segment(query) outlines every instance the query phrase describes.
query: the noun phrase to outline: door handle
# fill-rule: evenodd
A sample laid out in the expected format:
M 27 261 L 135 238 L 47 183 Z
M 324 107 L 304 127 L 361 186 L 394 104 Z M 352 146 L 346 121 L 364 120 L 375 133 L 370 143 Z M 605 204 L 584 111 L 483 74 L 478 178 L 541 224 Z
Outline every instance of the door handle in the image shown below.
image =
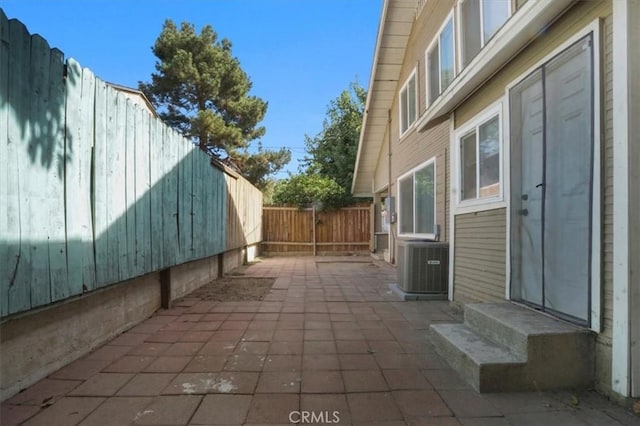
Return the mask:
M 543 187 L 546 185 L 543 183 L 538 183 L 540 184 L 536 185 L 536 188 Z
M 524 208 L 526 209 L 522 209 L 518 211 L 519 214 L 523 216 L 527 216 L 528 214 L 528 209 Z

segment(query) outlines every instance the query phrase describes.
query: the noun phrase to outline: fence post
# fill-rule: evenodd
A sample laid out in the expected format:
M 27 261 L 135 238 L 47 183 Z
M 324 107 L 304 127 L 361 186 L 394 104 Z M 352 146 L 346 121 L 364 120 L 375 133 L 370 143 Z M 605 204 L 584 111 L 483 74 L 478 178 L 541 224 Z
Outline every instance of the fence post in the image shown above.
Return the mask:
M 369 225 L 370 229 L 369 242 L 369 246 L 370 252 L 374 252 L 375 250 L 375 244 L 374 240 L 375 236 L 375 219 L 376 221 L 375 208 L 376 205 L 375 202 L 370 205 L 369 214 Z
M 313 246 L 313 256 L 317 256 L 317 251 L 316 242 L 317 244 L 316 237 L 316 207 L 314 204 L 312 207 L 312 220 L 313 226 L 312 230 Z

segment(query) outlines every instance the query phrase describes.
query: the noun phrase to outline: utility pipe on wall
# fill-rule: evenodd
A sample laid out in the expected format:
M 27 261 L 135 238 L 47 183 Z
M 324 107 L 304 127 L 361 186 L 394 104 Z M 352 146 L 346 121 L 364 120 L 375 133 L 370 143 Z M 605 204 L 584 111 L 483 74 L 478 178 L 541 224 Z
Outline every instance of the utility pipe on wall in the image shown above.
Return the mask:
M 387 199 L 388 197 L 388 203 L 390 203 L 389 199 L 392 195 L 392 153 L 391 149 L 392 145 L 391 132 L 391 125 L 392 121 L 391 116 L 391 109 L 388 109 L 388 124 L 387 128 L 388 140 L 388 191 Z M 391 264 L 395 264 L 395 241 L 396 239 L 393 231 L 395 225 L 398 221 L 392 221 L 390 216 L 389 218 L 389 239 L 388 243 L 390 259 L 389 259 Z M 394 209 L 394 212 L 397 216 L 397 197 Z

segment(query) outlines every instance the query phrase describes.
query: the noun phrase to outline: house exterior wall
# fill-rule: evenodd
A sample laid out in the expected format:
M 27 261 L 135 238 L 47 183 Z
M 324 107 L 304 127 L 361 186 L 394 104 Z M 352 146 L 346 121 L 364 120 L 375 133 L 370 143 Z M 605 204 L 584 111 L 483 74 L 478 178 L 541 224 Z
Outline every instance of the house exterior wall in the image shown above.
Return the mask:
M 629 62 L 621 61 L 619 45 L 616 58 L 614 34 L 620 32 L 621 18 L 639 9 L 638 0 L 630 2 L 633 6 L 622 7 L 613 0 L 566 2 L 551 10 L 551 3 L 545 5 L 547 14 L 535 15 L 526 28 L 545 27 L 537 34 L 528 30 L 516 32 L 510 42 L 515 41 L 523 48 L 489 78 L 489 72 L 475 74 L 476 78 L 488 78 L 482 84 L 475 86 L 478 80 L 462 75 L 456 90 L 446 93 L 434 109 L 426 110 L 426 87 L 425 52 L 454 8 L 458 8 L 460 1 L 426 1 L 415 22 L 410 23 L 411 31 L 397 81 L 394 97 L 390 104 L 391 124 L 386 128 L 391 135 L 391 195 L 397 196 L 398 177 L 435 156 L 437 179 L 437 219 L 443 239 L 452 243 L 451 293 L 456 303 L 504 301 L 508 299 L 508 178 L 508 137 L 503 137 L 501 185 L 504 193 L 502 199 L 489 204 L 464 203 L 463 207 L 452 201 L 457 197 L 457 149 L 455 139 L 491 107 L 502 108 L 502 130 L 509 131 L 504 122 L 507 118 L 506 88 L 520 80 L 523 76 L 587 30 L 597 28 L 595 57 L 596 140 L 600 150 L 596 153 L 597 169 L 594 211 L 599 230 L 595 232 L 593 242 L 597 260 L 592 268 L 594 288 L 591 295 L 598 317 L 592 316 L 592 326 L 596 334 L 595 357 L 595 385 L 598 390 L 616 398 L 627 394 L 620 383 L 626 376 L 611 365 L 620 365 L 631 359 L 630 369 L 635 370 L 631 386 L 637 394 L 640 382 L 637 364 L 640 352 L 634 344 L 633 324 L 638 315 L 633 296 L 638 294 L 637 288 L 631 288 L 630 304 L 621 290 L 620 278 L 615 281 L 618 288 L 614 295 L 614 279 L 626 264 L 614 264 L 614 245 L 617 259 L 621 258 L 620 218 L 614 214 L 614 191 L 619 208 L 627 195 L 620 180 L 637 181 L 633 170 L 620 173 L 620 166 L 614 166 L 614 152 L 623 159 L 626 150 L 620 148 L 621 119 L 619 114 L 621 89 L 638 83 L 631 80 L 633 64 L 637 67 L 637 56 L 629 54 Z M 400 138 L 399 124 L 399 93 L 414 69 L 417 75 L 418 121 L 421 126 L 428 122 L 430 127 L 419 133 L 413 128 Z M 389 178 L 387 139 L 386 133 L 378 157 L 373 186 L 378 193 L 385 193 Z M 617 101 L 613 81 L 614 67 L 619 76 L 629 74 L 630 84 L 617 79 L 618 91 Z M 455 102 L 460 102 L 449 116 L 436 123 L 429 122 L 432 118 L 449 111 Z M 638 249 L 634 234 L 628 237 L 629 250 Z M 525 20 L 520 15 L 509 28 Z M 493 50 L 488 58 L 501 58 Z M 633 159 L 633 147 L 629 140 L 629 154 Z M 637 198 L 629 196 L 628 203 L 637 203 Z M 397 235 L 397 227 L 393 226 L 390 236 Z M 532 37 L 526 45 L 520 37 Z M 496 47 L 506 42 L 498 37 Z M 620 67 L 628 64 L 630 68 L 622 72 Z M 629 51 L 638 45 L 629 42 Z M 553 15 L 557 18 L 544 26 Z M 618 36 L 618 46 L 625 35 Z M 391 26 L 395 18 L 385 21 Z M 459 37 L 459 30 L 455 28 L 455 38 Z M 618 136 L 614 141 L 614 125 Z M 454 26 L 459 25 L 457 15 Z M 523 3 L 515 0 L 512 5 Z
M 375 172 L 374 177 L 374 192 L 379 192 L 383 190 L 383 188 L 387 187 L 389 183 L 389 158 L 388 129 L 385 133 L 384 139 L 385 143 L 382 145 L 377 163 Z
M 410 170 L 435 157 L 436 171 L 436 222 L 440 227 L 441 241 L 449 241 L 448 231 L 449 225 L 449 215 L 448 208 L 449 190 L 448 168 L 449 132 L 450 126 L 448 120 L 423 133 L 413 132 L 398 143 L 394 143 L 396 150 L 392 145 L 392 193 L 397 197 L 397 178 Z M 397 200 L 398 210 L 402 209 Z
M 601 84 L 595 88 L 600 91 L 600 140 L 602 157 L 601 178 L 602 222 L 601 293 L 601 330 L 596 339 L 596 387 L 606 393 L 611 393 L 611 354 L 613 311 L 613 136 L 612 119 L 612 5 L 610 1 L 577 2 L 539 37 L 480 88 L 465 102 L 456 109 L 454 128 L 459 128 L 490 105 L 505 95 L 506 86 L 512 83 L 575 34 L 596 20 L 600 19 L 600 51 L 595 64 L 600 67 Z M 461 248 L 473 246 L 475 237 L 464 231 L 468 214 L 455 217 L 455 226 L 461 225 L 462 229 L 455 229 L 455 297 L 459 302 L 492 300 L 491 296 L 499 298 L 500 293 L 487 291 L 481 284 L 471 287 L 465 279 L 466 274 L 472 273 L 474 277 L 487 273 L 482 270 L 492 263 L 480 261 L 473 270 L 472 264 L 465 259 L 473 253 Z M 503 236 L 502 245 L 506 247 L 506 209 L 500 209 L 480 213 L 474 218 L 477 229 L 492 229 Z M 502 265 L 493 265 L 492 272 L 496 278 L 503 277 L 500 286 L 504 298 L 506 281 L 504 273 L 500 276 L 500 271 L 504 271 L 507 261 L 505 252 Z M 473 256 L 481 256 L 483 252 L 481 247 L 476 247 Z M 496 225 L 504 222 L 504 229 Z
M 613 271 L 614 267 L 613 256 L 613 232 L 614 226 L 613 201 L 614 197 L 613 174 L 614 165 L 613 156 L 613 109 L 612 86 L 613 82 L 612 35 L 613 26 L 610 8 L 603 21 L 601 62 L 603 82 L 600 88 L 602 95 L 601 111 L 603 116 L 602 137 L 602 171 L 602 205 L 602 261 L 603 265 L 601 278 L 602 282 L 602 328 L 596 339 L 596 386 L 605 392 L 610 393 L 612 380 L 611 373 L 612 358 L 611 354 L 613 322 Z
M 506 208 L 463 214 L 455 216 L 454 259 L 454 295 L 453 300 L 458 303 L 477 302 L 498 302 L 504 300 L 505 292 L 506 266 Z
M 410 170 L 435 157 L 436 173 L 436 224 L 440 226 L 440 241 L 449 241 L 449 139 L 450 125 L 449 120 L 444 120 L 433 126 L 425 132 L 419 133 L 412 127 L 400 138 L 399 113 L 399 91 L 414 70 L 416 70 L 417 80 L 418 117 L 426 110 L 425 70 L 425 52 L 439 31 L 441 24 L 451 12 L 456 1 L 448 0 L 427 3 L 414 24 L 408 42 L 395 96 L 392 103 L 391 122 L 387 130 L 391 132 L 391 152 L 392 156 L 391 167 L 392 173 L 391 194 L 397 198 L 397 179 Z M 377 170 L 385 173 L 376 173 L 376 185 L 383 182 L 388 184 L 388 148 L 383 146 L 378 161 Z M 397 236 L 397 226 L 393 225 L 392 234 Z M 403 208 L 396 200 L 397 211 Z
M 516 57 L 479 89 L 466 101 L 455 110 L 455 128 L 459 127 L 481 111 L 504 95 L 506 86 L 521 76 L 573 35 L 598 18 L 611 18 L 611 1 L 588 1 L 586 2 L 578 2 L 569 10 L 548 28 L 545 34 L 541 35 L 531 43 Z

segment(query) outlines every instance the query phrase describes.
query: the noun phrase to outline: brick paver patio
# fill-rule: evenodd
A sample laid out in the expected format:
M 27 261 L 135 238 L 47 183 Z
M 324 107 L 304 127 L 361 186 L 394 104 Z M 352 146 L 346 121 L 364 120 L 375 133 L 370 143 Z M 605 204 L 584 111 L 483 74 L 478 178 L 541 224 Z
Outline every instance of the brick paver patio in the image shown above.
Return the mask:
M 55 425 L 227 425 L 312 423 L 374 425 L 636 425 L 640 419 L 592 391 L 478 394 L 460 380 L 433 350 L 428 337 L 428 327 L 432 322 L 462 320 L 445 302 L 399 302 L 386 285 L 396 281 L 395 269 L 364 257 L 323 258 L 298 257 L 294 258 L 267 258 L 240 269 L 247 276 L 278 277 L 269 295 L 261 302 L 214 302 L 188 299 L 171 309 L 162 311 L 85 357 L 60 370 L 3 403 L 0 424 Z

